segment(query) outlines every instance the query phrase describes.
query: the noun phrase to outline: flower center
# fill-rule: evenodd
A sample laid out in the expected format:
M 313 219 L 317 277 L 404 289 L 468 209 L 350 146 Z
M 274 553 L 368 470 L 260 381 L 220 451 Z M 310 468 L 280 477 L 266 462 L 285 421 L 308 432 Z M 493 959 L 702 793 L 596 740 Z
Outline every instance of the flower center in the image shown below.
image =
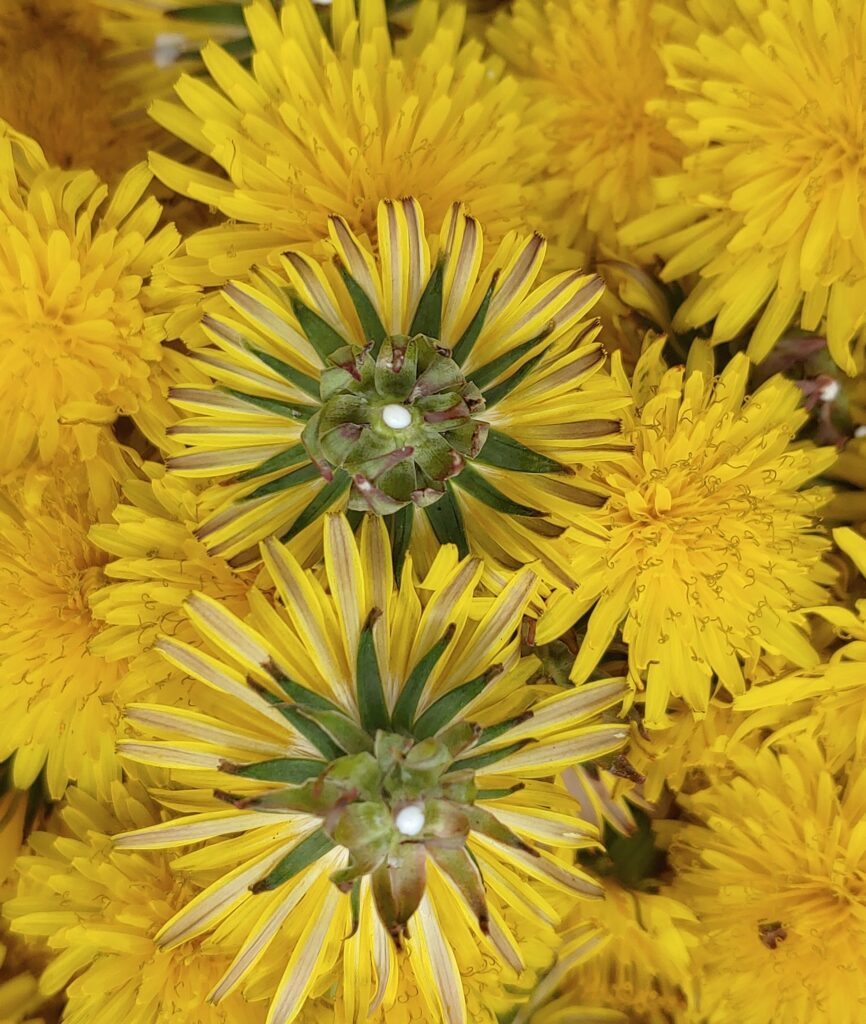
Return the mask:
M 304 428 L 302 440 L 310 457 L 328 479 L 339 469 L 351 476 L 349 508 L 388 515 L 411 503 L 423 507 L 437 501 L 445 491 L 447 480 L 459 474 L 467 460 L 477 457 L 487 437 L 487 424 L 477 419 L 486 404 L 478 388 L 466 380 L 459 365 L 433 340 L 421 334 L 411 337 L 396 335 L 362 349 L 346 346 L 331 353 L 320 381 L 321 407 Z

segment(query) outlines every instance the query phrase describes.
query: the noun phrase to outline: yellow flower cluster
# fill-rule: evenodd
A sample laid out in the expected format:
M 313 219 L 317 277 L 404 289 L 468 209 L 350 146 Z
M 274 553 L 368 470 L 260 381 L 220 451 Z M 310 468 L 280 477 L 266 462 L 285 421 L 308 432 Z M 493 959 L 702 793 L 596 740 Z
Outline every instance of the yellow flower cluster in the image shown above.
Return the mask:
M 866 1015 L 866 162 L 866 4 L 854 0 L 0 0 L 0 865 L 0 1024 L 861 1024 Z

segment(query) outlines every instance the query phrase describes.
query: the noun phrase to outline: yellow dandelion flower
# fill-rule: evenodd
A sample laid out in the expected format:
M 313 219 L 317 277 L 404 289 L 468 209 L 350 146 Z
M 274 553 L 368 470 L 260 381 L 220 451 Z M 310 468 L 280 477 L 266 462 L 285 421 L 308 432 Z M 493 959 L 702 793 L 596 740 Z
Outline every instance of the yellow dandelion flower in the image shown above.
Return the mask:
M 857 1024 L 866 1000 L 866 878 L 862 861 L 866 835 L 864 798 L 866 778 L 863 761 L 852 763 L 847 781 L 840 786 L 828 769 L 816 744 L 802 741 L 779 753 L 770 748 L 740 758 L 738 777 L 680 799 L 691 821 L 676 831 L 668 854 L 677 873 L 670 892 L 696 914 L 703 972 L 701 985 L 710 1004 L 719 1004 L 713 1020 L 760 1024 L 770 1021 L 807 1021 L 811 1024 Z
M 571 935 L 593 936 L 593 940 L 582 947 L 578 956 L 561 953 L 556 967 L 542 983 L 531 1002 L 540 1006 L 536 1014 L 523 1013 L 534 1024 L 561 1024 L 568 1019 L 569 1008 L 578 1003 L 602 1008 L 612 1015 L 608 1019 L 639 1024 L 687 1024 L 698 1004 L 693 978 L 694 916 L 689 909 L 662 891 L 659 878 L 665 871 L 665 853 L 657 842 L 652 822 L 643 809 L 650 808 L 637 793 L 632 793 L 634 808 L 624 806 L 619 779 L 606 772 L 591 780 L 585 768 L 582 788 L 566 783 L 578 801 L 582 819 L 604 822 L 604 849 L 579 852 L 579 862 L 596 876 L 605 888 L 603 902 L 573 902 L 562 924 L 563 943 L 567 948 Z
M 151 178 L 144 165 L 132 169 L 111 193 L 92 172 L 64 171 L 48 166 L 38 145 L 0 125 L 0 330 L 4 371 L 0 401 L 3 446 L 0 455 L 0 474 L 8 473 L 32 457 L 45 464 L 52 461 L 59 449 L 75 450 L 84 462 L 98 460 L 100 444 L 109 440 L 104 428 L 122 415 L 135 414 L 150 389 L 148 373 L 161 356 L 160 318 L 150 313 L 153 297 L 143 281 L 156 261 L 172 253 L 177 234 L 170 226 L 154 233 L 161 211 L 155 199 L 140 200 Z M 111 474 L 111 462 L 105 461 L 103 472 Z
M 24 954 L 20 942 L 16 943 L 14 936 L 9 936 L 5 932 L 0 938 L 0 1024 L 56 1024 L 60 1018 L 60 1006 L 56 1000 L 48 1004 L 38 989 L 37 970 Z
M 579 908 L 564 920 L 563 942 L 589 925 L 598 930 L 597 946 L 555 973 L 555 985 L 545 980 L 543 995 L 552 989 L 552 996 L 529 1018 L 533 1024 L 609 1021 L 625 1024 L 683 1024 L 700 1021 L 693 977 L 692 951 L 697 942 L 694 932 L 694 915 L 680 902 L 664 894 L 631 890 L 614 880 L 604 880 L 604 899 L 593 904 L 591 913 Z M 592 1017 L 586 1009 L 578 1010 L 586 1016 L 568 1016 L 577 1005 L 597 1007 L 609 1014 Z
M 621 242 L 664 258 L 663 280 L 700 277 L 675 316 L 676 330 L 712 323 L 715 343 L 735 338 L 756 320 L 749 344 L 750 357 L 762 360 L 794 319 L 806 330 L 825 331 L 831 353 L 840 367 L 853 375 L 855 368 L 849 349 L 852 338 L 866 321 L 866 220 L 859 197 L 866 183 L 863 161 L 866 54 L 860 0 L 770 0 L 756 4 L 689 4 L 695 19 L 677 18 L 683 40 L 663 47 L 662 53 L 676 96 L 658 102 L 672 132 L 690 148 L 681 173 L 661 177 L 656 184 L 657 207 L 621 231 Z M 734 20 L 718 16 L 722 7 L 735 10 Z
M 322 264 L 296 251 L 286 254 L 280 273 L 262 272 L 252 285 L 231 284 L 223 293 L 231 314 L 207 316 L 204 324 L 212 346 L 197 351 L 197 362 L 214 380 L 213 386 L 173 388 L 173 401 L 192 416 L 168 432 L 194 450 L 168 460 L 173 471 L 194 477 L 229 478 L 207 490 L 202 506 L 212 510 L 199 531 L 210 550 L 240 564 L 258 556 L 256 542 L 271 535 L 294 541 L 303 558 L 321 548 L 321 514 L 330 507 L 387 516 L 395 551 L 404 552 L 411 539 L 455 543 L 464 555 L 470 548 L 511 567 L 541 558 L 546 576 L 562 581 L 561 556 L 550 544 L 566 525 L 580 521 L 579 509 L 602 505 L 604 497 L 571 481 L 575 465 L 617 452 L 610 438 L 621 429 L 617 414 L 629 399 L 604 370 L 597 323 L 582 320 L 602 289 L 599 279 L 576 272 L 560 274 L 533 288 L 546 248 L 541 236 L 506 238 L 482 273 L 483 238 L 477 221 L 455 204 L 438 237 L 426 237 L 420 203 L 402 199 L 379 205 L 380 256 L 376 258 L 339 216 L 330 219 L 330 236 L 337 260 Z
M 38 982 L 44 996 L 64 991 L 68 1001 L 62 1019 L 69 1024 L 122 1021 L 137 1024 L 263 1024 L 265 1007 L 233 996 L 218 1008 L 206 1002 L 207 993 L 231 959 L 217 950 L 202 950 L 197 943 L 173 954 L 160 949 L 153 938 L 165 922 L 195 892 L 190 884 L 174 875 L 164 852 L 125 854 L 112 849 L 111 834 L 123 829 L 160 821 L 160 812 L 140 784 L 115 782 L 105 800 L 99 802 L 80 790 L 70 789 L 59 820 L 60 835 L 43 832 L 32 835 L 30 849 L 19 858 L 17 895 L 4 904 L 4 913 L 14 933 L 46 941 L 51 957 Z
M 557 243 L 579 251 L 583 258 L 618 251 L 617 229 L 624 223 L 655 208 L 651 179 L 678 171 L 684 144 L 667 130 L 664 118 L 646 108 L 648 104 L 670 93 L 657 49 L 659 35 L 650 16 L 652 0 L 516 0 L 507 14 L 499 15 L 488 32 L 488 39 L 519 76 L 525 89 L 550 115 L 544 129 L 554 144 L 546 173 L 544 206 Z
M 804 486 L 833 461 L 834 451 L 806 444 L 791 446 L 792 437 L 807 418 L 796 385 L 776 375 L 747 397 L 748 358 L 736 354 L 716 380 L 708 365 L 666 369 L 661 359 L 662 339 L 648 348 L 633 374 L 635 410 L 629 436 L 635 445 L 631 457 L 609 467 L 596 467 L 590 478 L 611 495 L 600 517 L 611 533 L 606 545 L 578 547 L 570 572 L 581 585 L 575 593 L 556 593 L 536 635 L 540 643 L 560 635 L 581 615 L 592 607 L 571 678 L 586 680 L 619 630 L 628 648 L 631 682 L 645 693 L 644 717 L 648 727 L 661 727 L 670 696 L 679 697 L 698 714 L 706 712 L 714 680 L 732 695 L 745 690 L 743 661 L 765 651 L 783 656 L 795 665 L 812 666 L 819 660 L 806 635 L 803 607 L 823 602 L 834 572 L 820 560 L 830 545 L 818 529 L 816 513 L 828 496 L 826 489 Z M 698 347 L 692 355 L 698 365 L 706 354 Z M 621 374 L 620 360 L 614 355 L 615 374 Z
M 496 598 L 480 597 L 481 564 L 446 545 L 425 580 L 416 580 L 409 555 L 397 590 L 384 523 L 368 517 L 357 542 L 345 517 L 326 520 L 324 577 L 304 572 L 288 550 L 272 539 L 262 547 L 283 608 L 258 599 L 246 624 L 201 594 L 186 603 L 190 619 L 213 653 L 173 640 L 160 640 L 159 648 L 171 662 L 208 686 L 214 696 L 197 711 L 137 702 L 127 709 L 128 722 L 138 735 L 120 744 L 126 758 L 170 769 L 189 790 L 182 805 L 195 813 L 118 837 L 118 849 L 159 849 L 221 839 L 181 857 L 178 868 L 203 874 L 206 887 L 158 933 L 160 946 L 171 950 L 206 932 L 235 937 L 240 944 L 235 960 L 209 997 L 217 1003 L 240 987 L 272 996 L 268 1024 L 293 1022 L 309 997 L 338 986 L 347 1019 L 363 1019 L 381 1009 L 389 1020 L 402 975 L 413 980 L 432 1019 L 457 1024 L 470 1020 L 460 971 L 490 956 L 501 968 L 504 983 L 516 983 L 527 964 L 505 910 L 541 934 L 557 920 L 551 901 L 555 891 L 596 895 L 597 884 L 548 848 L 592 846 L 596 832 L 578 819 L 569 793 L 548 780 L 561 767 L 615 750 L 627 736 L 621 724 L 599 722 L 599 714 L 622 701 L 622 679 L 565 690 L 531 682 L 538 662 L 520 655 L 519 626 L 536 579 L 523 569 Z
M 231 611 L 239 615 L 248 612 L 247 593 L 253 580 L 230 569 L 224 560 L 210 555 L 194 535 L 198 500 L 195 490 L 185 481 L 165 473 L 164 468 L 148 462 L 143 466 L 149 478 L 129 480 L 124 487 L 124 498 L 113 511 L 113 522 L 99 522 L 90 527 L 89 542 L 104 553 L 101 586 L 90 594 L 89 603 L 94 617 L 102 626 L 90 645 L 91 652 L 112 662 L 130 661 L 133 676 L 143 675 L 142 686 L 153 687 L 171 672 L 166 660 L 151 653 L 155 642 L 161 634 L 188 641 L 195 637 L 183 610 L 183 602 L 195 591 L 220 600 Z M 134 690 L 133 679 L 126 678 L 125 695 Z
M 422 0 L 408 37 L 392 44 L 383 0 L 362 0 L 356 17 L 354 0 L 336 0 L 332 7 L 332 39 L 324 31 L 310 0 L 285 0 L 278 18 L 269 0 L 256 0 L 244 9 L 255 50 L 250 73 L 217 44 L 209 43 L 201 54 L 214 85 L 185 75 L 175 87 L 183 106 L 157 100 L 151 112 L 162 125 L 222 167 L 226 178 L 154 155 L 152 165 L 159 178 L 176 191 L 214 207 L 232 222 L 191 236 L 177 274 L 202 284 L 219 284 L 291 245 L 316 243 L 328 233 L 328 213 L 339 214 L 356 233 L 375 231 L 379 200 L 414 194 L 432 221 L 441 222 L 456 197 L 467 202 L 497 242 L 510 229 L 526 225 L 528 183 L 546 162 L 546 144 L 514 79 L 502 75 L 501 61 L 482 58 L 482 45 L 477 39 L 461 44 L 465 7 L 452 3 L 440 18 L 437 0 Z
M 842 643 L 819 665 L 807 670 L 791 672 L 754 688 L 736 699 L 734 706 L 742 712 L 760 711 L 766 714 L 788 715 L 792 720 L 777 735 L 788 737 L 802 733 L 810 734 L 820 741 L 831 769 L 837 772 L 866 752 L 866 712 L 863 665 L 866 660 L 866 599 L 859 597 L 852 600 L 853 608 L 838 604 L 816 607 L 809 610 L 829 625 Z M 832 531 L 836 545 L 851 558 L 860 574 L 860 586 L 866 576 L 866 539 L 847 527 Z
M 146 158 L 149 149 L 170 138 L 143 111 L 151 95 L 168 89 L 174 77 L 151 60 L 137 80 L 131 79 L 121 55 L 103 30 L 97 0 L 39 0 L 31 3 L 5 0 L 0 5 L 0 118 L 39 142 L 51 163 L 62 168 L 92 169 L 110 183 L 118 180 L 130 167 Z
M 120 713 L 114 695 L 125 667 L 120 663 L 111 664 L 90 649 L 98 628 L 88 606 L 88 596 L 102 584 L 105 558 L 86 537 L 92 521 L 87 495 L 59 481 L 43 492 L 41 509 L 22 507 L 20 495 L 13 495 L 0 519 L 0 656 L 0 762 L 13 757 L 11 781 L 18 789 L 30 786 L 44 768 L 48 795 L 57 800 L 71 778 L 90 789 L 100 788 L 118 772 L 114 751 L 114 733 Z

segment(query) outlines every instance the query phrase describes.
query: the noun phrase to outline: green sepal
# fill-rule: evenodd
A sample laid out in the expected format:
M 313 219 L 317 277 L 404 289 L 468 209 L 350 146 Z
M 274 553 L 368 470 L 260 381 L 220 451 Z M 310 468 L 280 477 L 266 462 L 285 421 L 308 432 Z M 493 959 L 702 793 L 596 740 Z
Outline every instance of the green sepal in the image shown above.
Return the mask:
M 387 335 L 387 333 L 370 299 L 364 291 L 340 263 L 339 270 L 361 324 L 365 339 L 374 345 L 374 355 Z
M 274 681 L 297 705 L 316 710 L 339 712 L 342 711 L 338 705 L 286 676 L 272 660 L 268 660 L 261 666 Z
M 481 733 L 478 739 L 478 746 L 482 746 L 495 740 L 509 731 L 516 726 L 525 722 L 532 718 L 532 713 L 527 711 L 504 721 L 484 728 Z
M 302 484 L 318 479 L 321 475 L 319 467 L 312 463 L 306 463 L 258 487 L 246 496 L 246 500 L 252 500 L 289 489 Z
M 501 799 L 511 795 L 525 788 L 525 783 L 518 783 L 511 787 L 499 789 L 476 790 L 475 800 L 480 801 Z
M 493 675 L 501 672 L 501 666 L 493 666 L 481 675 L 451 690 L 435 701 L 414 724 L 412 732 L 417 739 L 425 739 L 434 735 L 454 718 L 481 693 Z
M 215 24 L 232 25 L 245 27 L 246 23 L 243 14 L 245 4 L 240 3 L 215 3 L 207 5 L 170 8 L 165 13 L 166 17 L 174 19 Z
M 467 376 L 481 391 L 504 372 L 515 365 L 520 359 L 538 345 L 552 331 L 552 326 L 547 326 L 545 330 L 531 339 L 519 345 L 480 367 Z M 489 404 L 487 394 L 484 401 Z
M 513 501 L 490 483 L 468 463 L 461 472 L 456 482 L 458 486 L 489 507 L 501 513 L 509 515 L 531 517 L 539 517 L 545 514 L 540 511 Z
M 449 482 L 442 497 L 435 502 L 425 507 L 425 512 L 435 535 L 440 544 L 456 544 L 460 559 L 470 554 L 461 512 L 451 486 Z M 463 472 L 467 471 L 465 466 Z
M 320 393 L 319 381 L 296 369 L 289 364 L 275 356 L 245 341 L 243 346 L 253 355 L 302 391 L 318 401 Z
M 471 859 L 465 847 L 453 847 L 430 844 L 428 853 L 443 872 L 450 878 L 477 919 L 481 932 L 486 935 L 489 931 L 489 917 L 483 881 L 478 865 Z
M 351 925 L 349 934 L 346 938 L 351 938 L 357 931 L 359 926 L 360 908 L 361 878 L 358 878 L 353 882 L 350 897 Z
M 283 715 L 298 733 L 303 736 L 329 761 L 343 756 L 346 752 L 335 743 L 327 733 L 307 717 L 296 707 L 281 705 L 279 709 Z
M 275 889 L 299 873 L 331 850 L 335 845 L 320 827 L 303 840 L 272 869 L 267 876 L 252 885 L 249 890 L 254 894 Z
M 304 758 L 278 758 L 247 765 L 220 765 L 221 770 L 246 778 L 272 782 L 279 782 L 297 785 L 320 775 L 327 766 L 326 762 Z
M 483 327 L 491 300 L 498 280 L 499 272 L 498 269 L 493 275 L 489 286 L 478 309 L 461 337 L 452 349 L 452 359 L 461 365 L 467 360 Z
M 491 408 L 513 391 L 531 372 L 539 362 L 545 353 L 541 352 L 531 358 L 503 381 L 484 392 L 485 408 Z
M 491 428 L 488 432 L 486 441 L 476 459 L 480 462 L 507 470 L 531 473 L 555 473 L 567 471 L 561 464 L 534 451 L 515 439 Z
M 421 296 L 409 331 L 410 335 L 422 334 L 431 339 L 436 339 L 440 336 L 443 293 L 444 260 L 440 258 L 432 272 Z
M 306 421 L 317 411 L 317 406 L 306 406 L 253 395 L 230 388 L 222 388 L 224 392 L 263 410 L 288 419 Z
M 294 466 L 298 463 L 308 461 L 307 452 L 303 444 L 298 443 L 284 451 L 261 462 L 258 466 L 238 474 L 234 481 L 242 482 L 285 469 Z
M 411 725 L 424 688 L 431 673 L 452 639 L 456 628 L 452 623 L 441 638 L 421 657 L 412 670 L 402 689 L 394 708 L 392 719 L 394 729 L 407 733 L 411 731 Z
M 358 700 L 361 723 L 367 734 L 374 735 L 379 730 L 389 730 L 390 718 L 386 704 L 375 645 L 373 631 L 374 624 L 382 613 L 375 608 L 368 617 L 359 640 L 356 664 L 356 673 Z
M 533 740 L 527 738 L 490 752 L 484 753 L 455 762 L 455 769 L 476 771 L 489 766 L 520 750 Z
M 394 577 L 399 581 L 403 568 L 406 555 L 409 549 L 412 534 L 414 515 L 414 505 L 410 502 L 401 509 L 387 517 L 385 521 L 390 541 Z
M 350 476 L 340 469 L 335 469 L 333 479 L 323 487 L 311 502 L 302 510 L 289 529 L 279 539 L 284 543 L 290 540 L 316 520 L 348 490 L 351 482 Z
M 317 726 L 327 734 L 341 750 L 349 754 L 357 754 L 373 751 L 373 738 L 346 715 L 339 711 L 327 711 L 298 707 L 299 714 Z
M 504 845 L 536 855 L 536 852 L 490 812 L 483 808 L 476 806 L 469 806 L 464 808 L 471 830 L 482 834 Z
M 291 301 L 292 309 L 307 339 L 324 364 L 329 355 L 338 349 L 346 347 L 347 341 L 320 316 L 295 297 Z M 320 394 L 317 386 L 316 397 Z

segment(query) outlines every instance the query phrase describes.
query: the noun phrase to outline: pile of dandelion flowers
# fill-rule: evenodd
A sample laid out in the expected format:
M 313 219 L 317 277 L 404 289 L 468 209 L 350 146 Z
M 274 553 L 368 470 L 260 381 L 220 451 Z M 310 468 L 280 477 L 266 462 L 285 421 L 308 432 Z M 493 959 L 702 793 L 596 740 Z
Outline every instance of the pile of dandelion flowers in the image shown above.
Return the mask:
M 151 297 L 144 282 L 155 262 L 174 251 L 178 234 L 169 226 L 155 232 L 161 208 L 154 198 L 141 199 L 152 178 L 143 165 L 131 169 L 111 194 L 92 172 L 64 171 L 50 167 L 36 144 L 10 130 L 0 128 L 0 343 L 4 372 L 0 393 L 0 423 L 5 441 L 0 457 L 0 473 L 10 472 L 32 456 L 48 464 L 62 447 L 73 447 L 85 461 L 97 459 L 104 431 L 119 415 L 135 413 L 149 392 L 148 373 L 161 354 L 159 318 L 150 314 Z
M 746 689 L 742 663 L 766 650 L 802 667 L 815 665 L 819 659 L 808 638 L 804 608 L 823 603 L 835 572 L 821 560 L 830 545 L 820 530 L 818 512 L 829 496 L 827 488 L 806 486 L 834 460 L 835 451 L 805 443 L 792 446 L 792 437 L 807 418 L 797 386 L 776 375 L 747 397 L 748 358 L 736 354 L 716 380 L 708 369 L 664 368 L 661 339 L 646 350 L 634 372 L 635 417 L 626 439 L 634 442 L 634 453 L 614 465 L 595 469 L 610 496 L 601 515 L 611 537 L 605 546 L 578 548 L 571 571 L 582 584 L 578 592 L 555 594 L 536 634 L 540 643 L 557 637 L 591 607 L 584 640 L 576 659 L 571 678 L 586 680 L 620 629 L 628 650 L 630 677 L 636 688 L 644 689 L 644 721 L 653 728 L 663 727 L 670 696 L 680 697 L 693 711 L 706 712 L 714 679 L 733 696 Z M 620 359 L 614 355 L 614 375 L 622 374 Z
M 291 245 L 313 245 L 326 235 L 328 213 L 341 215 L 358 234 L 375 232 L 378 201 L 394 196 L 415 195 L 432 221 L 442 221 L 455 196 L 467 201 L 497 242 L 509 230 L 526 226 L 527 186 L 544 167 L 548 144 L 515 79 L 503 75 L 500 59 L 482 59 L 483 47 L 477 39 L 461 44 L 465 8 L 451 3 L 441 15 L 437 0 L 422 0 L 407 37 L 392 44 L 383 0 L 362 0 L 357 15 L 354 0 L 337 0 L 330 8 L 333 44 L 309 0 L 285 0 L 278 17 L 268 0 L 254 0 L 244 10 L 254 48 L 251 72 L 213 42 L 201 54 L 213 84 L 186 75 L 175 88 L 183 106 L 158 100 L 151 111 L 160 124 L 222 167 L 226 178 L 154 155 L 151 163 L 158 177 L 175 191 L 215 208 L 232 221 L 187 238 L 185 258 L 178 263 L 178 275 L 201 284 L 219 284 Z
M 211 996 L 218 1000 L 277 961 L 281 970 L 268 1021 L 291 1022 L 321 978 L 334 970 L 361 1018 L 392 996 L 401 946 L 430 1012 L 451 1024 L 467 1020 L 459 970 L 462 943 L 475 951 L 481 942 L 505 969 L 521 970 L 521 954 L 502 913 L 506 907 L 542 928 L 556 917 L 548 896 L 554 891 L 596 895 L 596 884 L 548 848 L 591 845 L 596 833 L 578 820 L 568 791 L 546 780 L 566 765 L 611 751 L 626 739 L 625 728 L 597 720 L 623 698 L 621 679 L 563 691 L 530 683 L 537 661 L 519 656 L 519 623 L 536 582 L 530 570 L 522 570 L 496 599 L 477 596 L 482 566 L 445 546 L 426 580 L 415 582 L 410 555 L 396 590 L 385 525 L 368 517 L 357 541 L 344 517 L 327 517 L 324 579 L 303 571 L 285 548 L 272 540 L 264 546 L 265 562 L 285 609 L 257 601 L 252 628 L 202 596 L 188 601 L 190 619 L 217 656 L 168 639 L 159 643 L 164 655 L 221 695 L 210 714 L 141 703 L 128 708 L 128 723 L 144 736 L 120 742 L 125 757 L 170 768 L 177 780 L 200 792 L 200 812 L 117 838 L 119 848 L 155 848 L 188 845 L 210 838 L 232 836 L 181 857 L 183 870 L 205 870 L 211 884 L 163 929 L 158 940 L 168 948 L 213 929 L 245 937 L 236 961 Z M 216 771 L 222 778 L 228 808 L 211 797 Z M 215 862 L 232 868 L 212 882 Z
M 849 344 L 864 322 L 862 295 L 866 286 L 866 216 L 858 200 L 866 182 L 862 153 L 864 141 L 864 43 L 859 0 L 814 4 L 770 0 L 748 17 L 737 11 L 737 25 L 716 26 L 714 13 L 698 13 L 684 42 L 663 47 L 662 54 L 677 95 L 658 104 L 672 131 L 690 147 L 680 173 L 657 179 L 657 207 L 621 231 L 621 242 L 664 259 L 663 280 L 673 281 L 699 273 L 700 279 L 677 312 L 673 329 L 682 331 L 713 321 L 713 341 L 722 342 L 736 337 L 755 319 L 748 352 L 756 361 L 764 358 L 793 320 L 806 331 L 825 331 L 833 359 L 850 375 L 856 371 Z
M 582 523 L 580 510 L 601 506 L 604 497 L 571 480 L 575 465 L 617 455 L 620 412 L 629 396 L 606 374 L 597 323 L 582 321 L 603 288 L 599 279 L 576 272 L 560 274 L 533 288 L 545 254 L 542 237 L 506 237 L 482 272 L 483 240 L 479 223 L 455 203 L 438 237 L 426 238 L 420 205 L 413 200 L 385 201 L 379 207 L 380 256 L 377 260 L 340 217 L 330 218 L 330 238 L 337 260 L 323 265 L 296 251 L 282 259 L 283 275 L 263 271 L 256 286 L 233 284 L 223 293 L 234 315 L 206 317 L 205 326 L 213 347 L 196 351 L 197 364 L 216 381 L 211 388 L 177 387 L 171 392 L 176 405 L 193 415 L 168 431 L 193 451 L 167 459 L 170 470 L 194 477 L 230 479 L 207 490 L 201 504 L 213 509 L 198 532 L 210 550 L 240 565 L 257 556 L 256 542 L 272 535 L 295 542 L 305 558 L 321 546 L 320 516 L 330 506 L 387 516 L 396 551 L 424 531 L 442 543 L 455 543 L 463 554 L 472 548 L 511 567 L 538 560 L 555 580 L 563 576 L 549 545 L 565 526 Z M 542 513 L 555 515 L 559 530 Z

